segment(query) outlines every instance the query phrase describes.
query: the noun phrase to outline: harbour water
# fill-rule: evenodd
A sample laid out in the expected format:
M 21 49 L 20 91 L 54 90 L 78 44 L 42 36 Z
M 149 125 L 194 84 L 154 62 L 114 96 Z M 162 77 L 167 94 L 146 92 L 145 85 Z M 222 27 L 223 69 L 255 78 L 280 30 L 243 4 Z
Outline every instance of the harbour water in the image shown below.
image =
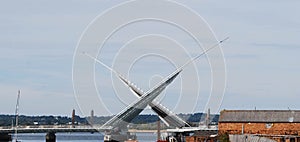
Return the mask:
M 103 142 L 103 135 L 100 133 L 60 133 L 56 133 L 56 142 L 98 142 Z M 20 140 L 22 142 L 45 142 L 45 137 L 46 133 L 32 133 L 28 134 L 18 134 L 18 140 Z M 145 132 L 141 133 L 136 133 L 138 141 L 141 142 L 152 142 L 156 141 L 156 133 L 150 133 Z

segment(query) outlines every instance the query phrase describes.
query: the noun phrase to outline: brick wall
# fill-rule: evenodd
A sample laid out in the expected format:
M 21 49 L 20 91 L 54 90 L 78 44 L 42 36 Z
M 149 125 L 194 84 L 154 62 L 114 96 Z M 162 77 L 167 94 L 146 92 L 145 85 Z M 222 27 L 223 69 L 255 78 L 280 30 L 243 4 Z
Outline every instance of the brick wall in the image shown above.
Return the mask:
M 242 128 L 244 128 L 244 134 L 257 134 L 276 135 L 300 135 L 300 123 L 228 123 L 220 122 L 218 126 L 219 128 L 219 134 L 223 134 L 227 132 L 229 134 L 241 134 L 242 132 Z

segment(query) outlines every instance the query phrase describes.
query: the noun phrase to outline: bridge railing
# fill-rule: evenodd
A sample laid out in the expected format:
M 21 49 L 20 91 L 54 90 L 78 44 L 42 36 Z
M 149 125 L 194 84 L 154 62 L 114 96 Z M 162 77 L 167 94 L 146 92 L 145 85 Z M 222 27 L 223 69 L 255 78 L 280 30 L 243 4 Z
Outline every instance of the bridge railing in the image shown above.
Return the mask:
M 92 125 L 94 126 L 88 125 L 21 125 L 17 127 L 19 128 L 17 129 L 24 129 L 29 128 L 27 129 L 38 128 L 99 128 L 102 126 L 100 125 Z M 0 129 L 15 129 L 15 127 L 9 126 L 0 126 Z

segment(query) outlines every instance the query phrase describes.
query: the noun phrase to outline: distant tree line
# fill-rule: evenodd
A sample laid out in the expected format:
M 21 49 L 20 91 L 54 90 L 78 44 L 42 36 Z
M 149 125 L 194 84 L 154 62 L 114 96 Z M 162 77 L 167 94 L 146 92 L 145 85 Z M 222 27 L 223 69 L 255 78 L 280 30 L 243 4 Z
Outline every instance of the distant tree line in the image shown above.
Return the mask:
M 72 120 L 72 118 L 71 117 L 63 116 L 30 116 L 20 115 L 19 118 L 19 125 L 66 125 L 71 124 Z M 103 124 L 113 117 L 114 116 L 95 116 L 93 119 L 89 117 L 85 117 L 75 116 L 75 124 L 81 124 L 86 125 L 91 123 L 96 124 Z M 159 119 L 157 115 L 149 114 L 144 114 L 136 117 L 132 122 L 134 124 L 140 124 L 153 123 L 158 121 Z M 183 119 L 192 124 L 193 123 L 198 124 L 200 120 L 201 121 L 204 121 L 206 115 L 202 113 L 197 113 L 193 114 L 178 114 L 179 117 Z M 0 115 L 0 126 L 10 126 L 15 125 L 15 116 L 13 115 Z M 210 117 L 212 122 L 217 123 L 219 118 L 219 115 L 211 115 Z
M 63 116 L 30 116 L 20 115 L 18 121 L 19 119 L 19 125 L 62 125 L 69 124 L 72 122 L 72 118 L 71 117 Z M 0 126 L 10 126 L 15 125 L 15 115 L 0 115 Z M 75 122 L 78 124 L 87 124 L 87 122 L 85 118 L 82 118 L 78 116 L 75 116 Z

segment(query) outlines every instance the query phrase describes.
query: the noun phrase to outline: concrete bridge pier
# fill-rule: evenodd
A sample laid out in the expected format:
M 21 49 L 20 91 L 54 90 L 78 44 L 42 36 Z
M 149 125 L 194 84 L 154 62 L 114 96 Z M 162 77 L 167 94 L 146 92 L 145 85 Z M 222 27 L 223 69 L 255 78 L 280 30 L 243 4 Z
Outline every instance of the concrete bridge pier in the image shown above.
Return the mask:
M 56 142 L 56 137 L 55 132 L 48 132 L 46 135 L 46 142 Z
M 12 138 L 10 134 L 6 133 L 0 133 L 0 142 L 7 142 L 12 141 Z

